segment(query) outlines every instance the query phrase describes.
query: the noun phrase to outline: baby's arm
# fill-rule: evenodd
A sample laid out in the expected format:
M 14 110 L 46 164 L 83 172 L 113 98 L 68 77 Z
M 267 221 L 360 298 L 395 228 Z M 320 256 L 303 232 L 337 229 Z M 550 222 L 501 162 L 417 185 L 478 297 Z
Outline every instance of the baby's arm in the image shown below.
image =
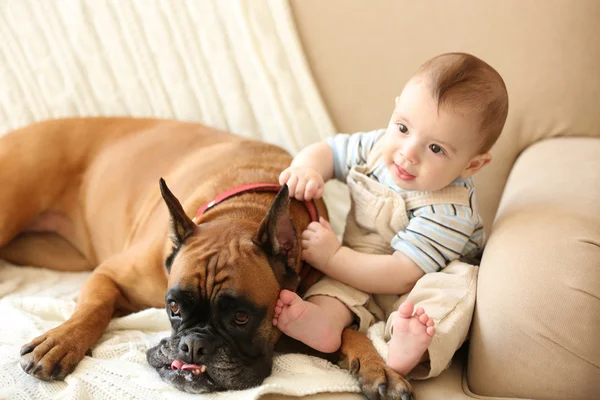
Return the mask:
M 330 146 L 327 142 L 317 142 L 300 151 L 293 160 L 290 166 L 281 173 L 279 179 L 279 183 L 283 185 L 287 183 L 289 190 L 291 196 L 299 200 L 309 200 L 322 197 L 324 188 L 324 183 L 333 177 L 334 169 L 333 153 Z
M 375 255 L 358 252 L 347 247 L 341 246 L 339 241 L 328 222 L 321 218 L 320 222 L 312 222 L 302 234 L 303 258 L 316 268 L 333 278 L 365 292 L 383 294 L 402 294 L 409 291 L 424 273 L 410 258 L 401 253 L 397 252 L 392 255 Z
M 417 264 L 404 254 L 397 252 L 391 255 L 377 255 L 358 252 L 342 245 L 332 256 L 326 266 L 322 271 L 333 278 L 365 292 L 377 294 L 404 294 L 411 290 L 419 278 L 423 276 L 424 272 Z
M 308 146 L 299 152 L 294 158 L 290 167 L 311 168 L 320 174 L 323 178 L 326 181 L 332 178 L 334 173 L 333 154 L 331 147 L 326 141 L 321 141 Z
M 309 146 L 296 155 L 290 166 L 280 174 L 279 182 L 282 186 L 286 182 L 290 190 L 290 196 L 294 197 L 299 200 L 309 200 L 322 197 L 324 184 L 333 177 L 345 183 L 349 170 L 355 165 L 366 162 L 367 156 L 376 142 L 383 136 L 385 129 L 368 132 L 362 132 L 351 135 L 345 134 L 339 134 L 325 141 L 316 143 Z

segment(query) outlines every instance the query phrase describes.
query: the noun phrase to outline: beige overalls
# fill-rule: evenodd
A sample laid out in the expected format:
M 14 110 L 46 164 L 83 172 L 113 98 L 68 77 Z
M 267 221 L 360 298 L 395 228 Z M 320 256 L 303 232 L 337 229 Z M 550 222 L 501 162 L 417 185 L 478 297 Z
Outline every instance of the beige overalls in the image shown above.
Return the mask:
M 386 342 L 391 338 L 393 318 L 400 304 L 407 299 L 423 309 L 435 322 L 436 332 L 428 349 L 430 361 L 417 366 L 410 374 L 410 378 L 421 379 L 437 376 L 448 367 L 455 352 L 467 337 L 472 317 L 476 291 L 477 267 L 455 260 L 439 272 L 429 273 L 421 277 L 410 292 L 401 296 L 369 294 L 325 276 L 307 291 L 305 298 L 317 295 L 333 296 L 344 303 L 356 316 L 359 331 L 364 332 L 374 323 L 387 320 L 383 335 Z M 368 160 L 367 165 L 355 166 L 350 170 L 347 180 L 351 197 L 351 204 L 342 244 L 360 252 L 374 254 L 395 254 L 391 244 L 392 239 L 398 232 L 406 229 L 409 221 L 407 213 L 411 210 L 433 204 L 452 204 L 469 206 L 469 194 L 466 188 L 450 186 L 435 192 L 411 192 L 400 194 L 365 175 L 374 169 L 378 161 L 378 157 L 374 160 Z M 380 351 L 385 358 L 388 351 Z

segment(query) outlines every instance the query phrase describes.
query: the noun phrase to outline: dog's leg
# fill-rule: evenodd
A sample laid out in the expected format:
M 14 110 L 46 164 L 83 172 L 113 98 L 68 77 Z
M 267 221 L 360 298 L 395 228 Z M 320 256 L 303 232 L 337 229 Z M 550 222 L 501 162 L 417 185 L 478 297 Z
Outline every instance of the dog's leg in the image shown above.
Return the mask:
M 414 399 L 411 386 L 403 377 L 387 366 L 367 336 L 347 327 L 342 334 L 342 344 L 340 350 L 341 364 L 353 374 L 358 376 L 362 392 L 369 399 L 409 400 Z
M 21 366 L 25 372 L 43 380 L 57 379 L 61 380 L 74 370 L 76 366 L 95 342 L 101 337 L 111 319 L 117 302 L 121 295 L 117 286 L 113 280 L 100 272 L 96 270 L 89 279 L 83 285 L 77 307 L 73 315 L 66 322 L 36 338 L 21 348 Z
M 34 339 L 21 348 L 21 366 L 24 371 L 42 380 L 63 379 L 74 370 L 78 363 L 103 334 L 114 314 L 124 314 L 152 306 L 163 306 L 166 292 L 166 278 L 162 281 L 152 268 L 165 270 L 162 264 L 153 266 L 150 259 L 146 257 L 154 250 L 149 244 L 141 244 L 147 251 L 141 255 L 137 248 L 132 248 L 109 259 L 96 268 L 91 276 L 84 284 L 81 290 L 77 306 L 73 314 L 66 322 Z M 147 297 L 150 293 L 154 297 Z
M 30 232 L 20 234 L 5 246 L 0 249 L 0 258 L 17 265 L 35 266 L 50 269 L 64 271 L 81 271 L 92 270 L 95 266 L 88 261 L 82 254 L 65 239 L 55 233 L 47 232 Z
M 66 200 L 70 196 L 72 202 L 88 166 L 102 149 L 114 142 L 128 135 L 134 135 L 142 128 L 153 123 L 143 120 L 118 120 L 106 118 L 81 119 L 75 118 L 48 121 L 28 126 L 8 133 L 0 137 L 0 247 L 4 246 L 24 230 L 42 214 L 49 211 L 65 212 L 71 210 L 73 206 Z
M 55 123 L 33 125 L 8 133 L 0 138 L 0 247 L 4 246 L 10 241 L 40 214 L 49 208 L 76 176 L 72 171 L 74 158 L 78 157 L 82 149 L 63 145 L 68 137 L 67 132 L 60 129 L 60 125 Z

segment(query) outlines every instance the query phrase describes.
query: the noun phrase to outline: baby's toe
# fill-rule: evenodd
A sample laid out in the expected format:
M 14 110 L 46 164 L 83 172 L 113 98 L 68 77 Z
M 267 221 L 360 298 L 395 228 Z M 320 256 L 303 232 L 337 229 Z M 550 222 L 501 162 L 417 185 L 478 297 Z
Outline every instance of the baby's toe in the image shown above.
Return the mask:
M 410 318 L 413 314 L 414 306 L 411 302 L 407 301 L 404 301 L 399 307 L 397 313 L 398 316 L 402 318 Z
M 280 293 L 279 301 L 281 301 L 283 306 L 284 305 L 289 305 L 294 301 L 299 298 L 297 294 L 288 290 L 283 289 Z

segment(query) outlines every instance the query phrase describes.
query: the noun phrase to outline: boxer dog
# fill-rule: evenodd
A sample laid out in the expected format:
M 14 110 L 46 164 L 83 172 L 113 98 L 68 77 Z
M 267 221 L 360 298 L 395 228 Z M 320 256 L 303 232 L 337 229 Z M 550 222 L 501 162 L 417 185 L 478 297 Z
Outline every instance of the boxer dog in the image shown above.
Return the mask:
M 77 118 L 46 121 L 6 134 L 0 140 L 0 257 L 18 265 L 32 265 L 64 271 L 94 270 L 83 286 L 74 313 L 66 322 L 23 345 L 20 364 L 26 373 L 43 380 L 61 380 L 71 373 L 104 332 L 112 317 L 152 307 L 164 307 L 172 326 L 172 335 L 148 351 L 148 360 L 162 378 L 180 389 L 195 393 L 248 388 L 260 384 L 270 374 L 275 345 L 281 333 L 271 322 L 280 289 L 298 290 L 301 276 L 305 287 L 319 278 L 316 272 L 304 270 L 298 238 L 311 220 L 310 206 L 289 198 L 287 186 L 276 191 L 235 188 L 277 183 L 279 173 L 290 164 L 291 156 L 276 146 L 232 135 L 198 124 L 164 120 L 120 118 Z M 362 390 L 369 398 L 406 399 L 412 397 L 409 383 L 385 365 L 367 337 L 348 328 L 343 334 L 340 358 L 350 371 L 358 376 Z M 316 210 L 325 217 L 327 213 L 323 201 L 316 202 Z

